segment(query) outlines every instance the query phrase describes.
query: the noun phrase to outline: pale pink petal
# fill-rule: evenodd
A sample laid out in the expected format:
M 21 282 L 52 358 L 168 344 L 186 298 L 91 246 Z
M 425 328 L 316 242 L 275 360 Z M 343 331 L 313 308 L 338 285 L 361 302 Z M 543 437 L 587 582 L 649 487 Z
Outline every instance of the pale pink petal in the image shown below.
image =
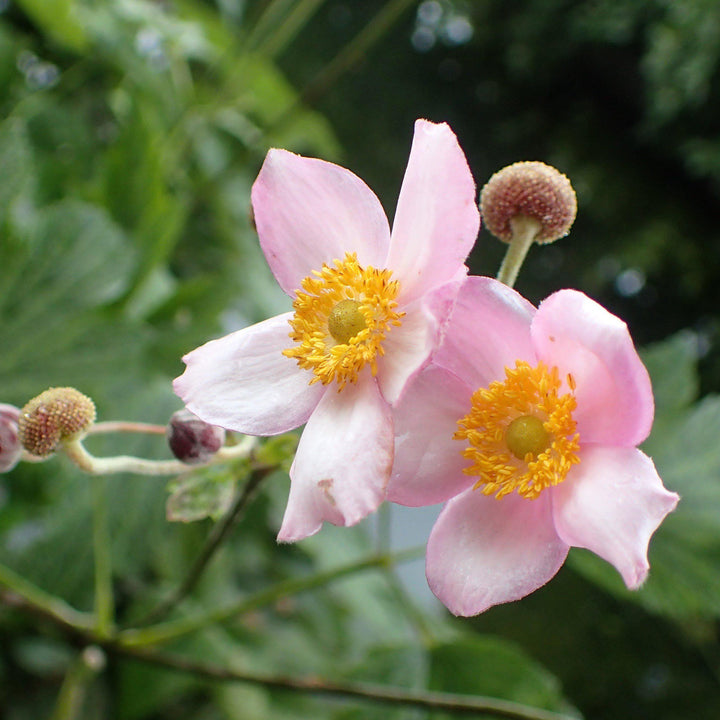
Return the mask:
M 441 513 L 431 533 L 427 548 L 426 572 L 430 587 L 437 597 L 456 615 L 469 616 L 478 614 L 494 605 L 520 599 L 543 585 L 555 575 L 566 558 L 568 547 L 557 535 L 553 527 L 551 499 L 547 493 L 534 500 L 528 500 L 513 494 L 499 500 L 470 489 L 450 500 Z
M 449 281 L 464 262 L 477 237 L 480 221 L 476 200 L 476 187 L 466 160 L 454 134 L 446 124 L 435 124 L 419 119 L 415 125 L 414 139 L 396 210 L 388 259 L 386 265 L 401 282 L 400 292 L 404 302 L 409 302 L 419 297 L 426 291 Z
M 462 274 L 456 279 L 434 290 L 402 309 L 405 314 L 401 320 L 401 325 L 391 329 L 382 344 L 384 354 L 378 358 L 378 381 L 384 396 L 389 403 L 394 404 L 400 396 L 409 378 L 428 362 L 431 354 L 437 347 L 448 321 L 459 289 L 465 278 L 464 267 Z
M 606 445 L 636 446 L 648 436 L 652 423 L 654 411 L 653 395 L 649 376 L 635 349 L 625 323 L 582 293 L 572 290 L 562 290 L 548 297 L 540 306 L 532 323 L 531 334 L 539 358 L 548 364 L 558 368 L 563 379 L 571 374 L 576 386 L 577 410 L 573 413 L 582 442 Z
M 186 355 L 183 359 L 187 366 L 185 373 L 173 382 L 174 389 L 191 411 L 206 422 L 243 433 L 258 435 L 272 435 L 288 431 L 305 423 L 326 389 L 320 384 L 309 385 L 313 376 L 311 372 L 299 369 L 295 360 L 282 356 L 282 350 L 291 346 L 288 321 L 292 313 L 285 313 L 205 344 Z
M 287 507 L 278 538 L 282 542 L 296 541 L 318 532 L 324 521 L 343 526 L 353 525 L 375 510 L 383 500 L 392 464 L 393 450 L 393 426 L 389 408 L 370 373 L 365 371 L 357 384 L 346 386 L 340 393 L 331 387 L 324 396 L 304 429 L 290 473 L 291 485 Z
M 650 538 L 666 515 L 674 509 L 679 496 L 665 489 L 651 459 L 636 448 L 583 447 L 580 464 L 572 468 L 565 481 L 552 489 L 555 524 L 559 536 L 569 545 L 589 549 L 615 566 L 629 589 L 637 589 L 645 579 L 649 568 L 647 553 Z
M 514 290 L 491 278 L 471 276 L 467 278 L 459 291 L 451 317 L 445 328 L 443 342 L 433 357 L 433 362 L 452 371 L 475 389 L 486 386 L 492 381 L 505 379 L 505 367 L 514 368 L 517 360 L 525 360 L 535 365 L 536 359 L 529 332 L 535 308 Z
M 471 388 L 443 368 L 430 365 L 413 378 L 393 413 L 395 423 L 395 456 L 387 496 L 390 501 L 409 506 L 431 505 L 446 501 L 473 484 L 476 479 L 461 472 L 470 464 L 461 454 L 467 443 L 453 439 L 458 420 L 466 415 L 470 408 Z
M 384 267 L 389 241 L 388 222 L 379 200 L 362 180 L 345 168 L 317 159 L 307 158 L 282 150 L 273 149 L 269 152 L 252 189 L 252 202 L 260 243 L 272 271 L 283 290 L 292 296 L 299 287 L 302 280 L 324 264 L 332 265 L 335 259 L 343 260 L 346 253 L 355 252 L 362 266 Z

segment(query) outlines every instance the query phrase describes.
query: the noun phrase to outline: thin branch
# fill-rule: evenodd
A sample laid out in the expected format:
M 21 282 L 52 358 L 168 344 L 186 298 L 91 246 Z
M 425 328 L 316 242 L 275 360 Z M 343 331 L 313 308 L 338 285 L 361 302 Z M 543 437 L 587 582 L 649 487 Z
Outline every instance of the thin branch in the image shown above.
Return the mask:
M 205 569 L 240 517 L 254 495 L 263 480 L 276 468 L 268 467 L 254 470 L 241 492 L 237 496 L 233 504 L 222 518 L 214 525 L 207 538 L 203 548 L 186 575 L 184 580 L 167 598 L 159 603 L 151 612 L 135 624 L 139 625 L 146 625 L 153 623 L 164 617 L 186 597 L 190 594 L 200 580 Z
M 188 658 L 144 648 L 117 646 L 106 647 L 129 659 L 160 666 L 216 681 L 243 682 L 276 689 L 330 697 L 351 698 L 375 703 L 432 710 L 440 710 L 457 714 L 484 714 L 511 720 L 578 720 L 573 716 L 534 708 L 510 701 L 482 696 L 475 696 L 402 688 L 362 682 L 335 682 L 317 677 L 303 677 L 259 674 L 232 670 L 212 663 L 198 662 Z
M 123 433 L 121 432 L 161 435 L 165 435 L 167 431 L 167 426 L 155 424 L 129 421 L 103 421 L 95 423 L 88 429 L 87 434 Z
M 65 601 L 42 590 L 6 566 L 0 564 L 0 600 L 10 607 L 32 608 L 35 613 L 40 615 L 71 632 L 88 631 L 94 627 L 95 619 L 93 615 L 81 612 L 70 606 Z
M 120 632 L 117 636 L 119 642 L 126 646 L 147 646 L 167 642 L 199 630 L 212 624 L 220 623 L 272 604 L 283 598 L 321 587 L 341 578 L 371 569 L 384 568 L 422 555 L 425 547 L 406 550 L 392 555 L 376 555 L 330 570 L 305 577 L 295 578 L 278 583 L 229 605 L 175 620 L 145 628 L 131 628 Z

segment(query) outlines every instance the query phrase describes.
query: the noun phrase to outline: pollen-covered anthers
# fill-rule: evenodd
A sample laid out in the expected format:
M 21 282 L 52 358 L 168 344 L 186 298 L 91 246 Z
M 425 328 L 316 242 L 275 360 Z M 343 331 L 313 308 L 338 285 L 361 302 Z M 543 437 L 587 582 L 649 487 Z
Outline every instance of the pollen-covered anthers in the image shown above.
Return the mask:
M 574 221 L 577 210 L 577 199 L 569 179 L 553 167 L 537 161 L 524 161 L 515 163 L 502 169 L 493 175 L 481 191 L 480 207 L 484 225 L 493 235 L 506 242 L 511 242 L 514 232 L 513 223 L 521 219 L 531 218 L 538 223 L 534 241 L 540 244 L 548 243 L 567 235 Z
M 464 472 L 479 478 L 474 487 L 486 494 L 500 498 L 515 491 L 521 496 L 531 499 L 538 497 L 544 489 L 558 484 L 564 480 L 572 465 L 578 463 L 579 438 L 572 413 L 577 405 L 570 380 L 569 392 L 560 395 L 562 385 L 556 368 L 547 368 L 542 362 L 534 367 L 523 361 L 518 361 L 514 369 L 506 368 L 506 378 L 504 382 L 497 381 L 473 394 L 471 411 L 458 422 L 459 429 L 454 438 L 469 442 L 462 455 L 473 463 Z
M 96 414 L 95 405 L 91 399 L 71 386 L 61 388 L 50 388 L 28 402 L 21 411 L 18 423 L 20 441 L 25 449 L 34 456 L 44 457 L 53 453 L 61 441 L 71 439 L 86 432 L 95 420 Z
M 363 367 L 368 363 L 374 376 L 377 371 L 377 357 L 383 355 L 382 342 L 393 326 L 399 326 L 404 313 L 395 311 L 399 283 L 391 279 L 391 271 L 359 266 L 356 255 L 347 253 L 342 261 L 334 260 L 334 268 L 326 265 L 303 280 L 293 305 L 295 312 L 290 321 L 292 329 L 290 336 L 297 345 L 282 352 L 285 356 L 295 359 L 301 368 L 312 370 L 315 375 L 310 382 L 328 384 L 335 381 L 341 391 L 348 382 L 355 383 Z

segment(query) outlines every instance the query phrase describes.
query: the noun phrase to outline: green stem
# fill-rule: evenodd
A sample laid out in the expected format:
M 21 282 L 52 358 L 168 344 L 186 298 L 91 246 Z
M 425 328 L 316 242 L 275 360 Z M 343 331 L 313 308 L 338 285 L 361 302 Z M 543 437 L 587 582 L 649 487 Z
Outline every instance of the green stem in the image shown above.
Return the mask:
M 93 530 L 94 570 L 96 626 L 98 635 L 103 638 L 109 637 L 112 632 L 114 620 L 114 601 L 112 583 L 112 569 L 110 536 L 107 507 L 107 483 L 105 478 L 96 478 L 91 483 L 92 500 Z
M 293 9 L 285 14 L 280 24 L 271 35 L 258 46 L 258 53 L 270 58 L 275 58 L 287 47 L 319 8 L 326 0 L 299 0 Z
M 322 587 L 336 580 L 352 574 L 380 567 L 386 567 L 395 562 L 400 562 L 420 556 L 424 552 L 424 548 L 408 550 L 393 556 L 374 556 L 328 571 L 302 578 L 284 581 L 229 606 L 215 609 L 208 612 L 145 628 L 134 628 L 121 631 L 118 635 L 120 642 L 126 647 L 147 646 L 170 641 L 199 630 L 212 624 L 221 623 L 235 617 L 273 604 L 279 600 L 305 591 Z
M 5 590 L 0 591 L 0 598 L 8 606 L 23 605 L 30 606 L 42 615 L 67 629 L 78 629 L 84 631 L 94 628 L 94 617 L 90 614 L 81 612 L 73 608 L 61 599 L 39 588 L 8 567 L 0 564 L 0 584 Z
M 84 446 L 81 438 L 73 438 L 65 441 L 59 446 L 68 458 L 82 470 L 93 475 L 105 475 L 123 473 L 129 473 L 152 476 L 163 476 L 184 474 L 198 468 L 244 458 L 249 455 L 257 441 L 255 437 L 246 436 L 238 444 L 222 447 L 203 464 L 189 465 L 176 459 L 166 460 L 151 460 L 130 456 L 97 457 L 91 454 Z
M 94 679 L 105 667 L 105 656 L 103 650 L 96 646 L 90 646 L 85 649 L 71 665 L 65 677 L 52 715 L 50 720 L 77 720 L 82 717 L 82 710 L 88 687 Z
M 268 467 L 254 470 L 243 489 L 237 496 L 235 501 L 223 517 L 213 527 L 207 538 L 204 546 L 182 582 L 171 595 L 164 600 L 146 616 L 140 620 L 137 624 L 146 625 L 155 622 L 164 617 L 186 597 L 191 593 L 201 578 L 207 566 L 230 532 L 251 500 L 261 483 L 276 467 Z
M 512 218 L 510 222 L 513 234 L 496 279 L 508 286 L 513 287 L 528 251 L 542 227 L 541 223 L 534 218 L 520 215 Z
M 113 646 L 113 650 L 129 659 L 156 665 L 218 681 L 238 682 L 256 684 L 268 688 L 329 697 L 350 698 L 381 704 L 430 710 L 440 710 L 457 714 L 481 714 L 511 720 L 577 720 L 576 717 L 530 707 L 510 701 L 488 697 L 429 691 L 350 681 L 335 682 L 314 676 L 308 677 L 269 675 L 235 671 L 215 664 L 200 662 L 180 656 L 163 653 L 145 648 Z

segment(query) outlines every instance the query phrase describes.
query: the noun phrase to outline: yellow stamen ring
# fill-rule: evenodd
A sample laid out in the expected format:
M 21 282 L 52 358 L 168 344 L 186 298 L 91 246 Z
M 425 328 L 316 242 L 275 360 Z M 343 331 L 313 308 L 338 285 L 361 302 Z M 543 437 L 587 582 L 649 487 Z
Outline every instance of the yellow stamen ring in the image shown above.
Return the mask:
M 562 482 L 573 464 L 578 463 L 579 437 L 572 414 L 576 407 L 575 395 L 571 392 L 560 395 L 561 383 L 557 368 L 549 368 L 541 361 L 535 368 L 525 361 L 518 361 L 514 369 L 506 368 L 506 380 L 494 382 L 473 394 L 471 411 L 458 422 L 459 429 L 454 438 L 469 442 L 462 455 L 473 463 L 464 472 L 479 478 L 474 486 L 487 495 L 495 495 L 500 498 L 515 491 L 523 497 L 530 499 L 537 498 L 543 490 Z
M 312 370 L 314 375 L 310 383 L 320 382 L 326 384 L 336 381 L 340 391 L 348 382 L 355 383 L 362 368 L 369 363 L 373 375 L 377 374 L 377 357 L 383 355 L 382 342 L 393 326 L 399 326 L 404 313 L 395 311 L 399 282 L 391 279 L 391 271 L 360 266 L 355 254 L 347 253 L 342 261 L 334 260 L 334 268 L 324 264 L 322 268 L 303 280 L 293 305 L 294 315 L 289 321 L 292 329 L 290 337 L 297 345 L 282 352 L 285 356 L 295 359 L 301 368 Z

